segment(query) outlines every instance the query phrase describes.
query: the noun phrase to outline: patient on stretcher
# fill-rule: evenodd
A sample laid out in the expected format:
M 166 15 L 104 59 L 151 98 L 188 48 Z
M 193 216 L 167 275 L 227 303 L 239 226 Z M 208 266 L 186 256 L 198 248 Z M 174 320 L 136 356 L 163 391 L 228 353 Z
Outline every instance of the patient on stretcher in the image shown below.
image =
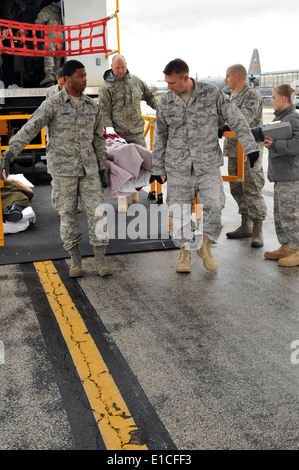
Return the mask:
M 148 185 L 150 180 L 152 163 L 152 152 L 146 148 L 133 143 L 128 144 L 123 138 L 115 133 L 111 134 L 107 127 L 103 134 L 106 141 L 108 163 L 110 168 L 110 181 L 109 192 L 112 197 L 118 197 L 118 210 L 125 213 L 127 209 L 127 197 L 129 196 L 132 202 L 135 203 L 139 201 L 138 192 L 141 188 Z
M 2 206 L 3 228 L 4 234 L 11 233 L 15 233 L 26 230 L 31 223 L 35 223 L 36 217 L 31 204 L 34 193 L 31 186 L 32 186 L 30 182 L 26 180 L 23 175 L 14 175 L 6 177 L 4 169 L 3 171 L 4 185 L 1 189 L 1 202 Z

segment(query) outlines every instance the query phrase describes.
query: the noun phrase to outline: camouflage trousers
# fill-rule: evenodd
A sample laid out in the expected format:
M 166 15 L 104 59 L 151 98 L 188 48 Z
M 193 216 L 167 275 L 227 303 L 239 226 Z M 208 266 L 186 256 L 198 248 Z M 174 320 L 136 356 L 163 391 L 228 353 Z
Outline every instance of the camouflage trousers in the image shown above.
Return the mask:
M 61 62 L 61 58 L 59 57 L 44 57 L 44 69 L 45 75 L 53 77 L 53 81 L 55 81 L 57 73 L 60 67 Z M 49 50 L 50 48 L 50 43 L 49 45 Z M 53 50 L 55 50 L 54 47 Z
M 191 228 L 191 218 L 194 201 L 197 194 L 199 203 L 203 208 L 203 234 L 207 236 L 210 240 L 216 242 L 220 235 L 222 228 L 221 220 L 222 210 L 225 204 L 225 194 L 223 188 L 223 182 L 219 168 L 217 168 L 197 177 L 193 171 L 189 176 L 184 176 L 180 173 L 175 173 L 167 174 L 167 203 L 169 210 L 169 216 L 171 224 L 171 237 L 176 246 L 183 247 L 193 241 L 193 234 Z
M 265 183 L 265 179 L 263 170 L 261 156 L 255 163 L 254 167 L 250 169 L 250 163 L 246 161 L 244 169 L 244 182 L 230 182 L 230 190 L 233 197 L 238 205 L 240 215 L 241 214 L 247 214 L 252 219 L 265 220 L 267 213 L 267 209 L 262 192 Z M 237 175 L 237 158 L 233 157 L 228 157 L 228 171 L 229 175 Z
M 47 56 L 45 57 L 44 58 L 44 71 L 46 75 L 48 75 L 52 76 L 55 81 L 57 73 L 61 65 L 61 57 L 57 57 Z M 57 45 L 53 42 L 49 42 L 48 44 L 49 48 L 50 51 L 54 51 L 57 49 Z M 51 39 L 56 39 L 56 33 L 49 30 L 48 34 L 48 38 Z M 60 38 L 63 39 L 63 33 L 60 33 Z
M 92 246 L 107 245 L 109 241 L 106 216 L 103 210 L 103 205 L 105 194 L 98 174 L 89 174 L 82 176 L 67 177 L 57 176 L 52 176 L 52 189 L 51 200 L 53 208 L 60 213 L 60 235 L 65 250 L 69 250 L 82 241 L 82 235 L 79 226 L 77 207 L 78 207 L 78 198 L 80 198 L 80 204 L 87 217 L 89 241 Z
M 299 249 L 299 181 L 295 181 L 293 182 L 278 182 L 274 183 L 274 218 L 276 233 L 279 243 L 282 244 L 289 243 L 291 249 Z

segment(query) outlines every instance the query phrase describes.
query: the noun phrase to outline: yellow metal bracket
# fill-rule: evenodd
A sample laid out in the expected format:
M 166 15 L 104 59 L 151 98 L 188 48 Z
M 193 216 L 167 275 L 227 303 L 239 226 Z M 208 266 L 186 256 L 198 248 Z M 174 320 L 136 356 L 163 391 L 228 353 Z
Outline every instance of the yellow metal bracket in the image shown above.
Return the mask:
M 144 134 L 145 138 L 147 135 L 149 131 L 150 133 L 150 150 L 152 150 L 153 144 L 153 139 L 155 123 L 156 118 L 153 116 L 142 116 L 145 121 L 148 121 L 148 123 L 145 129 Z
M 105 54 L 106 58 L 107 58 L 111 55 L 115 54 L 116 53 L 120 54 L 120 40 L 119 21 L 119 15 L 118 17 L 119 9 L 119 0 L 116 0 L 116 10 L 114 14 L 110 16 L 108 21 L 114 18 L 116 19 L 117 38 L 117 50 L 112 51 L 108 53 L 107 51 Z
M 25 147 L 25 149 L 39 149 L 46 148 L 45 128 L 44 127 L 41 131 L 41 143 L 39 144 L 31 144 Z M 21 114 L 19 115 L 0 115 L 0 120 L 7 120 L 5 121 L 12 120 L 20 120 L 24 119 L 28 120 L 31 116 L 31 114 Z M 10 147 L 8 146 L 2 146 L 1 144 L 0 149 L 0 156 L 2 152 L 2 151 L 7 149 Z
M 224 181 L 237 182 L 243 182 L 244 180 L 244 153 L 243 148 L 239 140 L 238 141 L 238 146 L 237 167 L 237 175 L 230 175 L 224 176 L 222 177 Z M 224 138 L 225 137 L 236 137 L 236 134 L 232 131 L 227 131 L 223 133 Z
M 152 150 L 153 146 L 153 141 L 155 122 L 156 118 L 153 116 L 142 116 L 145 121 L 148 121 L 148 125 L 147 123 L 144 133 L 145 138 L 149 132 L 150 134 L 150 150 Z M 151 183 L 151 185 L 150 192 L 156 194 L 156 198 L 158 201 L 158 196 L 162 194 L 162 186 L 159 182 L 155 181 Z

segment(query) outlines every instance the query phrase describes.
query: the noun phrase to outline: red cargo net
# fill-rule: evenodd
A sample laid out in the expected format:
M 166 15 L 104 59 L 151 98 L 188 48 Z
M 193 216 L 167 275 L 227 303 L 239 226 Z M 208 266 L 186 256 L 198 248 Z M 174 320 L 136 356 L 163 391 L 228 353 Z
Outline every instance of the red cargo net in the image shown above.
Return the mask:
M 0 20 L 0 54 L 6 53 L 14 55 L 43 57 L 48 56 L 57 56 L 62 57 L 86 54 L 105 53 L 112 52 L 107 49 L 105 33 L 107 22 L 110 18 L 108 17 L 100 20 L 76 25 L 69 26 L 61 25 L 47 25 L 31 24 L 4 20 Z M 55 50 L 50 50 L 48 45 L 52 43 L 56 44 Z

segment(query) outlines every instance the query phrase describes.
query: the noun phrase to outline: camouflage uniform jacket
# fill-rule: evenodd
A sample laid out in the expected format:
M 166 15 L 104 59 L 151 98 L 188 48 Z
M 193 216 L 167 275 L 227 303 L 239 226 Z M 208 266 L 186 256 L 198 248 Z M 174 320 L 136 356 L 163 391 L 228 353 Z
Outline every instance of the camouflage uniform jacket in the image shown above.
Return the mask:
M 54 5 L 48 5 L 40 10 L 35 21 L 36 24 L 59 25 L 62 25 L 61 9 L 58 7 Z
M 44 101 L 27 122 L 10 141 L 8 150 L 14 156 L 20 153 L 40 131 L 44 126 L 48 126 L 47 163 L 48 172 L 54 176 L 80 176 L 95 173 L 99 170 L 107 167 L 106 145 L 103 136 L 103 128 L 102 117 L 98 106 L 93 99 L 81 93 L 78 105 L 73 104 L 70 96 L 64 88 L 63 90 Z
M 248 125 L 245 119 L 233 102 L 232 104 L 220 89 L 212 85 L 195 81 L 193 92 L 187 106 L 181 98 L 172 91 L 168 91 L 160 100 L 157 109 L 153 148 L 153 162 L 152 173 L 161 175 L 170 172 L 179 172 L 183 175 L 190 175 L 192 166 L 196 174 L 199 175 L 223 165 L 223 158 L 218 137 L 218 117 L 220 116 L 236 133 L 243 146 L 245 154 L 258 150 Z
M 56 84 L 52 86 L 47 88 L 46 93 L 46 98 L 48 98 L 54 94 L 59 92 L 60 91 L 61 91 L 59 86 L 60 85 Z
M 111 69 L 104 74 L 105 81 L 99 89 L 99 104 L 103 117 L 103 122 L 106 127 L 113 127 L 120 136 L 130 135 L 144 132 L 144 121 L 141 113 L 140 102 L 143 100 L 155 110 L 157 106 L 157 102 L 153 94 L 144 82 L 136 76 L 127 73 L 122 80 L 114 76 Z
M 262 126 L 263 122 L 262 110 L 262 98 L 259 92 L 255 89 L 246 84 L 240 91 L 231 95 L 231 100 L 240 110 L 251 128 L 256 127 Z M 237 147 L 237 138 L 225 138 L 223 150 L 223 155 L 231 157 L 237 157 L 238 150 Z M 263 150 L 263 146 L 261 144 L 258 146 L 261 153 Z
M 290 122 L 293 135 L 292 139 L 288 140 L 277 140 L 273 142 L 269 150 L 268 167 L 268 178 L 270 182 L 295 181 L 299 181 L 299 116 L 293 104 L 289 106 L 289 107 L 281 111 L 275 112 L 275 117 L 273 121 Z

